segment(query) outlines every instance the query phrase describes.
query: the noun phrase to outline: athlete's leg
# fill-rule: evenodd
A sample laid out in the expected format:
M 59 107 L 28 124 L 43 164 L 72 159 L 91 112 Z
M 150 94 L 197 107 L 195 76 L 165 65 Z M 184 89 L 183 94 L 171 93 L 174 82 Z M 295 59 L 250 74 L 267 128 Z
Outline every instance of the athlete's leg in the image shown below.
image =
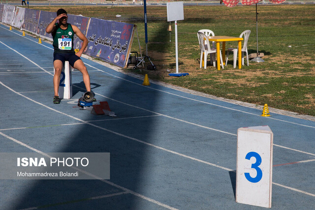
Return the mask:
M 86 89 L 86 91 L 90 92 L 91 91 L 90 82 L 90 78 L 86 67 L 81 59 L 79 59 L 75 61 L 73 66 L 74 68 L 79 70 L 82 73 L 83 77 L 83 81 L 85 85 Z
M 60 77 L 63 67 L 63 62 L 60 60 L 55 60 L 54 63 L 54 67 L 55 71 L 53 80 L 54 90 L 54 96 L 59 96 L 59 91 Z

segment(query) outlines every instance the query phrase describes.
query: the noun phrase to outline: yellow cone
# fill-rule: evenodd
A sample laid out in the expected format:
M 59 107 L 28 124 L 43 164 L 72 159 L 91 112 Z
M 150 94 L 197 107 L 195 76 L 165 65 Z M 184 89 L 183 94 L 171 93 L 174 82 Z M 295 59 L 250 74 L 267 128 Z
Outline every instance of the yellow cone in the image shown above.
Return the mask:
M 263 110 L 263 111 L 261 116 L 265 117 L 269 117 L 270 116 L 269 111 L 268 105 L 266 104 L 265 103 Z
M 38 43 L 41 44 L 42 44 L 41 38 L 39 38 Z
M 22 35 L 23 36 L 25 36 L 25 32 L 23 30 Z
M 145 86 L 149 86 L 150 85 L 148 76 L 146 73 L 145 76 L 143 84 Z
M 12 30 L 12 26 L 11 25 L 9 30 Z

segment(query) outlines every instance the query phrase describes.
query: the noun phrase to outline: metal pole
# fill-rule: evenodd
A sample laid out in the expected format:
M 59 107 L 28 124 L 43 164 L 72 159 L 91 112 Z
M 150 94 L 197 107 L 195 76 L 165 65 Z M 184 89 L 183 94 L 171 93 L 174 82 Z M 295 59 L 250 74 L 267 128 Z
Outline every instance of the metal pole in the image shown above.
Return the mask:
M 256 5 L 256 37 L 257 43 L 256 41 L 257 45 L 257 57 L 251 60 L 251 61 L 256 62 L 263 62 L 265 61 L 261 58 L 259 58 L 258 43 L 258 17 L 257 6 L 257 2 Z
M 256 40 L 257 47 L 257 58 L 259 54 L 258 53 L 259 53 L 258 50 L 258 17 L 257 6 L 257 2 L 256 5 L 256 38 L 257 42 Z
M 175 45 L 176 59 L 176 73 L 179 73 L 178 68 L 178 39 L 177 34 L 178 36 L 177 31 L 177 22 L 175 19 Z
M 146 0 L 144 0 L 144 12 L 145 26 L 145 36 L 146 50 L 146 56 L 148 56 L 148 50 L 147 45 L 148 41 L 147 34 L 147 17 L 146 4 Z

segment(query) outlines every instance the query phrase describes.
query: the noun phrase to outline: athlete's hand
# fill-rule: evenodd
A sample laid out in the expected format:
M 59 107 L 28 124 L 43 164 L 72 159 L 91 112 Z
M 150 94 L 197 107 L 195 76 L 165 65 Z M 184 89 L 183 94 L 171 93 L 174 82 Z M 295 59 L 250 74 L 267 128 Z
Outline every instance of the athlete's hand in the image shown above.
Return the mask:
M 80 52 L 75 53 L 76 56 L 81 57 L 82 56 L 82 52 L 78 51 Z
M 64 13 L 59 15 L 54 19 L 59 20 L 62 18 L 67 17 L 67 14 Z

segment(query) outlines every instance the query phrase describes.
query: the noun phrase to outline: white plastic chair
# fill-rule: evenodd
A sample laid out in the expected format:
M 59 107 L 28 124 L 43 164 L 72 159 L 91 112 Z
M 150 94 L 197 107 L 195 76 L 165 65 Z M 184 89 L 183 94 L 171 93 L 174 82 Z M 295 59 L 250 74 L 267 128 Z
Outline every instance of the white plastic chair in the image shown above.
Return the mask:
M 204 35 L 212 37 L 213 36 L 215 36 L 214 32 L 212 30 L 206 29 L 202 29 L 198 31 L 197 34 L 198 40 L 199 42 L 199 38 L 198 34 L 199 32 L 204 34 Z M 212 62 L 216 61 L 215 60 L 215 56 L 214 54 L 210 54 L 211 63 Z M 212 42 L 212 47 L 210 48 L 215 49 L 216 49 L 216 47 L 215 42 Z
M 211 36 L 209 37 L 215 36 L 214 32 L 212 30 L 206 29 L 203 29 L 199 30 L 197 34 L 198 39 L 199 41 L 198 33 L 200 32 L 207 36 Z M 213 48 L 216 48 L 215 43 L 214 41 L 213 44 Z
M 243 36 L 243 46 L 241 52 L 242 50 L 242 65 L 244 65 L 244 53 L 246 53 L 247 62 L 247 66 L 249 66 L 249 62 L 248 51 L 247 47 L 248 41 L 251 31 L 249 30 L 244 30 L 239 37 L 242 38 Z M 238 48 L 229 48 L 227 51 L 226 62 L 226 66 L 228 61 L 229 52 L 233 52 L 233 67 L 236 68 L 236 64 L 238 52 Z
M 200 69 L 202 66 L 202 57 L 204 54 L 204 69 L 206 69 L 207 65 L 207 60 L 208 54 L 211 54 L 216 55 L 216 49 L 212 49 L 208 46 L 210 46 L 209 39 L 210 38 L 201 32 L 198 32 L 198 36 L 199 44 L 201 52 L 200 59 Z M 222 69 L 224 69 L 222 57 L 221 50 L 220 51 L 220 57 L 221 61 Z M 214 68 L 216 66 L 215 62 L 214 60 L 213 64 Z

